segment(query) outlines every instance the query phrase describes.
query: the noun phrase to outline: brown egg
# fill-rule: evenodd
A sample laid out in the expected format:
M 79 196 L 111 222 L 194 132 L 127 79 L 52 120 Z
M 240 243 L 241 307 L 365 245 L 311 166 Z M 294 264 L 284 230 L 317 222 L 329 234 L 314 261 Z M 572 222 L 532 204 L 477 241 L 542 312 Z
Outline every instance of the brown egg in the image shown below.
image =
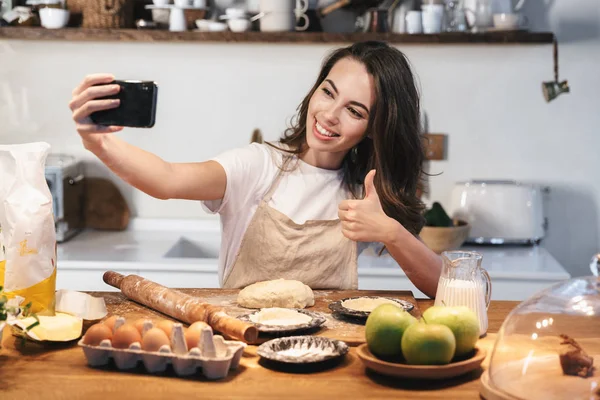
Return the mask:
M 112 339 L 112 332 L 108 326 L 102 323 L 97 323 L 92 326 L 87 330 L 85 335 L 83 339 L 83 343 L 89 345 L 94 346 L 98 346 L 103 340 L 108 339 Z
M 156 325 L 156 327 L 164 331 L 168 338 L 171 338 L 172 329 L 174 324 L 174 322 L 169 320 L 160 320 Z
M 201 334 L 202 329 L 209 326 L 209 325 L 201 321 L 197 321 L 192 324 L 185 332 L 185 338 L 188 350 L 198 346 Z
M 170 346 L 170 341 L 165 332 L 158 328 L 152 328 L 146 332 L 142 339 L 142 349 L 146 351 L 156 352 L 164 345 Z
M 139 318 L 141 319 L 137 319 L 134 323 L 134 325 L 141 335 L 143 334 L 144 323 L 147 321 L 151 321 L 149 319 L 145 318 Z
M 119 317 L 118 315 L 114 315 L 109 317 L 103 321 L 101 322 L 105 325 L 112 331 L 110 332 L 114 332 L 114 326 L 116 321 Z
M 129 347 L 132 343 L 137 342 L 141 343 L 142 339 L 140 334 L 136 327 L 132 324 L 124 324 L 116 330 L 113 336 L 112 341 L 112 345 L 114 348 L 125 349 Z

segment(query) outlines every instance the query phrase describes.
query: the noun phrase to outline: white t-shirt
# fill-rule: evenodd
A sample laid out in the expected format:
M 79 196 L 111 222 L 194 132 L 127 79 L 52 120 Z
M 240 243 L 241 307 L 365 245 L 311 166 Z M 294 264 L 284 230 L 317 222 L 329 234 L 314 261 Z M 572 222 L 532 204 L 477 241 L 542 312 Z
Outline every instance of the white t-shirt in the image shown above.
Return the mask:
M 261 201 L 273 183 L 282 165 L 283 153 L 265 144 L 253 143 L 246 147 L 229 150 L 212 159 L 222 165 L 226 173 L 227 182 L 224 199 L 202 202 L 204 209 L 211 213 L 219 213 L 221 218 L 222 237 L 219 261 L 219 280 L 222 287 L 224 278 L 233 265 L 244 235 Z M 283 213 L 296 223 L 301 224 L 308 220 L 338 220 L 338 206 L 341 201 L 352 197 L 342 181 L 342 170 L 327 170 L 310 165 L 294 157 L 268 203 L 269 206 Z M 359 243 L 359 253 L 367 247 L 368 243 Z

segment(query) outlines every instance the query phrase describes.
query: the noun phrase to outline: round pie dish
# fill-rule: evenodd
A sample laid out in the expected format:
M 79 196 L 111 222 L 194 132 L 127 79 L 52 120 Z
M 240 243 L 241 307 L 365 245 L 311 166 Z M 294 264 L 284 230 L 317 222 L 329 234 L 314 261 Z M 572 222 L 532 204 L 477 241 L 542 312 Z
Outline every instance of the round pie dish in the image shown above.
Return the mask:
M 260 333 L 269 334 L 283 334 L 293 332 L 297 332 L 317 328 L 324 324 L 326 321 L 325 317 L 318 313 L 301 309 L 290 309 L 304 315 L 308 316 L 312 319 L 308 322 L 289 325 L 284 325 L 264 324 L 252 321 L 252 316 L 253 316 L 261 312 L 263 310 L 259 310 L 236 317 L 245 322 L 255 325 Z
M 257 354 L 261 357 L 271 361 L 289 364 L 303 365 L 322 362 L 343 357 L 347 354 L 349 349 L 345 342 L 316 336 L 292 336 L 282 338 L 274 339 L 264 343 L 257 348 Z
M 367 299 L 383 299 L 388 300 L 398 305 L 408 312 L 414 308 L 414 304 L 404 300 L 393 298 L 374 296 L 362 296 L 358 297 L 354 297 L 346 298 L 330 303 L 328 306 L 331 311 L 346 316 L 356 318 L 366 319 L 370 315 L 370 311 L 362 311 L 349 308 L 345 307 L 343 303 L 350 300 Z

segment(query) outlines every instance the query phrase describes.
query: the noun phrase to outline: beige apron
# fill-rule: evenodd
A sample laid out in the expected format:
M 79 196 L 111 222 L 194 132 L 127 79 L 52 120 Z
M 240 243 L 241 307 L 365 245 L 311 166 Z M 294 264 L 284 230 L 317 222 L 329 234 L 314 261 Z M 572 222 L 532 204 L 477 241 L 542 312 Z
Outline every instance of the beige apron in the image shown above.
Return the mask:
M 309 220 L 302 224 L 298 224 L 282 213 L 267 204 L 277 188 L 283 174 L 281 170 L 266 194 L 262 199 L 243 237 L 235 260 L 224 280 L 223 288 L 242 288 L 255 282 L 282 278 L 300 281 L 314 289 L 354 289 L 358 288 L 357 267 L 357 243 L 343 236 L 340 220 Z

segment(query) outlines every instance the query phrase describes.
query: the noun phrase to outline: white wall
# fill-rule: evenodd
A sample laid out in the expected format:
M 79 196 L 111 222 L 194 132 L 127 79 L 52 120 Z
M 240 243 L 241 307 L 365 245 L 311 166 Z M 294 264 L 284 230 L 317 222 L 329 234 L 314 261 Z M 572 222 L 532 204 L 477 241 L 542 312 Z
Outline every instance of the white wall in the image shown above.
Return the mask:
M 596 0 L 557 0 L 544 9 L 542 0 L 529 0 L 525 7 L 535 30 L 553 30 L 559 37 L 560 74 L 572 86 L 572 92 L 546 105 L 541 93 L 541 82 L 553 79 L 551 45 L 438 46 L 417 45 L 399 46 L 409 57 L 419 78 L 424 109 L 428 112 L 431 131 L 447 133 L 449 137 L 448 160 L 431 164 L 430 172 L 444 174 L 431 178 L 431 199 L 446 203 L 454 181 L 471 178 L 504 178 L 542 182 L 552 187 L 548 208 L 550 230 L 544 245 L 574 275 L 587 274 L 590 256 L 599 250 L 600 142 L 600 2 Z M 255 127 L 260 128 L 268 141 L 279 136 L 315 78 L 324 55 L 336 45 L 184 43 L 0 41 L 0 144 L 40 140 L 48 141 L 56 152 L 65 152 L 84 157 L 92 163 L 88 169 L 90 174 L 108 176 L 109 172 L 85 152 L 75 131 L 68 106 L 72 88 L 88 73 L 104 71 L 113 73 L 120 79 L 148 79 L 160 84 L 157 123 L 152 130 L 127 130 L 119 134 L 127 140 L 172 161 L 202 161 L 230 148 L 247 144 Z M 211 218 L 194 202 L 156 200 L 121 184 L 135 214 L 145 217 L 176 217 Z

